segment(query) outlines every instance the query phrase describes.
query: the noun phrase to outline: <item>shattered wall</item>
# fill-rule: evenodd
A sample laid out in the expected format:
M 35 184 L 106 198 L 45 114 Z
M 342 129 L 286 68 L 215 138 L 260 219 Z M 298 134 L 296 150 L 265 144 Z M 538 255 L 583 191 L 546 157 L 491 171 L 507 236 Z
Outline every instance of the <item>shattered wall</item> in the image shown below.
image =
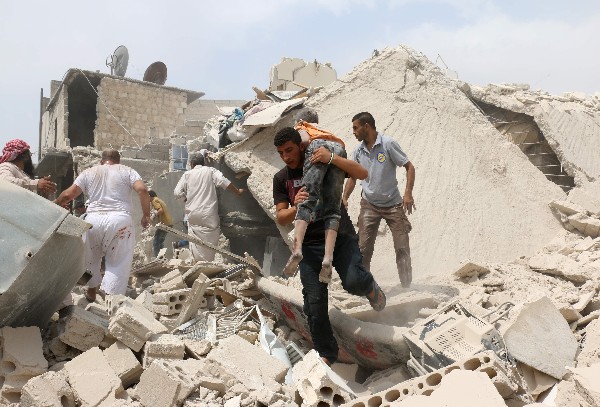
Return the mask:
M 415 276 L 453 269 L 465 258 L 504 261 L 511 260 L 520 255 L 531 254 L 562 228 L 548 208 L 548 201 L 565 195 L 560 188 L 547 180 L 527 159 L 516 146 L 506 141 L 484 116 L 458 88 L 458 82 L 450 79 L 421 54 L 402 46 L 386 50 L 379 55 L 360 64 L 353 71 L 327 87 L 307 102 L 319 112 L 322 125 L 344 139 L 349 153 L 358 145 L 351 133 L 351 116 L 362 111 L 368 111 L 375 115 L 377 130 L 397 140 L 416 167 L 415 200 L 418 210 L 408 218 L 412 221 L 411 248 Z M 277 127 L 260 132 L 226 157 L 227 164 L 234 169 L 248 168 L 252 173 L 248 180 L 248 186 L 261 205 L 272 213 L 272 175 L 283 165 L 272 144 L 275 131 L 285 123 L 280 122 Z M 395 267 L 389 265 L 394 257 L 392 238 L 388 229 L 380 226 L 372 268 L 373 272 L 387 277 L 385 284 L 395 285 L 398 279 Z M 358 217 L 360 191 L 358 187 L 350 199 L 350 215 L 355 222 Z M 397 173 L 401 193 L 405 185 L 405 170 L 401 167 Z
M 48 148 L 65 149 L 69 148 L 69 143 L 67 133 L 67 128 L 65 118 L 68 112 L 68 96 L 64 87 L 59 89 L 59 90 L 52 108 L 45 111 L 42 118 L 41 140 L 40 150 L 47 150 Z
M 184 123 L 187 100 L 187 94 L 182 91 L 145 86 L 143 84 L 105 77 L 98 87 L 98 93 L 111 111 L 131 134 L 139 146 L 149 143 L 151 137 L 163 138 L 169 136 L 176 126 Z M 137 145 L 114 119 L 102 103 L 98 103 L 98 115 L 95 132 L 95 148 L 101 149 L 111 146 L 118 148 L 123 145 Z
M 580 94 L 570 93 L 560 96 L 553 96 L 545 92 L 530 90 L 528 86 L 510 85 L 492 85 L 484 87 L 471 86 L 468 95 L 477 101 L 482 102 L 515 112 L 532 116 L 563 165 L 568 174 L 575 177 L 576 183 L 580 183 L 590 178 L 600 178 L 600 162 L 597 158 L 600 147 L 600 100 L 599 96 L 589 97 Z
M 271 70 L 271 79 L 269 89 L 273 91 L 277 90 L 281 91 L 290 90 L 288 91 L 301 90 L 310 87 L 316 87 L 329 85 L 337 79 L 337 73 L 328 62 L 324 64 L 317 61 L 310 62 L 306 62 L 298 58 L 283 58 L 279 64 L 273 66 Z

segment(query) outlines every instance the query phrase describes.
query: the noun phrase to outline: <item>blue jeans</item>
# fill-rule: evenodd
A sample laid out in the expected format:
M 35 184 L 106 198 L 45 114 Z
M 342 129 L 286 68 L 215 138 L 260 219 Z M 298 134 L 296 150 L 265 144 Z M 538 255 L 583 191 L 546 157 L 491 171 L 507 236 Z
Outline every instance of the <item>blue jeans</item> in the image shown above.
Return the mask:
M 321 357 L 325 357 L 331 364 L 337 360 L 339 350 L 337 342 L 334 337 L 328 314 L 328 285 L 319 281 L 319 275 L 322 265 L 322 261 L 324 254 L 324 243 L 309 243 L 302 246 L 303 259 L 300 263 L 300 276 L 303 287 L 302 292 L 304 300 L 303 312 L 307 317 L 310 332 L 314 347 Z M 359 296 L 366 296 L 373 288 L 373 277 L 365 268 L 362 263 L 362 256 L 359 249 L 357 234 L 340 234 L 337 238 L 333 256 L 333 264 L 340 277 L 343 288 L 351 294 Z
M 153 247 L 154 257 L 157 257 L 159 252 L 164 246 L 164 242 L 167 235 L 166 231 L 160 229 L 156 229 L 153 241 Z
M 309 195 L 307 199 L 298 205 L 297 210 L 296 218 L 310 223 L 314 216 L 315 208 L 320 197 L 323 208 L 323 212 L 320 217 L 324 220 L 324 228 L 337 231 L 339 227 L 340 211 L 340 205 L 345 175 L 344 171 L 333 165 L 329 165 L 324 163 L 317 163 L 313 164 L 310 159 L 315 150 L 321 147 L 325 147 L 336 155 L 346 158 L 346 153 L 343 147 L 339 143 L 326 140 L 317 139 L 312 141 L 306 151 L 303 172 L 303 182 Z

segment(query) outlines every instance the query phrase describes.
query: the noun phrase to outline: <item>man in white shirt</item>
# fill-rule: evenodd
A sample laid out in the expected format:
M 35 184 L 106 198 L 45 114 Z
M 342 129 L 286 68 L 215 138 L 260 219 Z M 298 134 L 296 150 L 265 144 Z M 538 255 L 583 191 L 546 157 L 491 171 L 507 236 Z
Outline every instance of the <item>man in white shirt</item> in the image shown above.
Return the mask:
M 201 153 L 190 159 L 191 170 L 184 173 L 174 189 L 174 194 L 176 198 L 185 200 L 185 213 L 188 219 L 188 233 L 206 242 L 217 245 L 221 233 L 218 209 L 217 187 L 228 190 L 239 196 L 244 191 L 235 187 L 219 170 L 205 165 L 204 157 Z M 205 246 L 190 242 L 190 249 L 196 261 L 214 261 L 215 251 Z
M 87 301 L 94 301 L 98 285 L 107 294 L 125 294 L 132 263 L 135 240 L 132 216 L 132 190 L 138 194 L 143 213 L 141 224 L 145 229 L 150 224 L 150 198 L 148 191 L 139 174 L 131 168 L 120 164 L 120 155 L 117 150 L 109 149 L 103 151 L 100 164 L 84 171 L 77 177 L 72 186 L 62 192 L 55 202 L 62 206 L 71 201 L 83 192 L 90 202 L 87 211 L 86 221 L 94 226 L 87 232 L 85 243 L 87 269 L 93 274 L 88 284 L 89 288 L 86 294 Z M 103 279 L 100 270 L 103 255 L 105 259 L 105 275 Z
M 0 156 L 0 179 L 17 185 L 46 197 L 56 192 L 56 184 L 50 180 L 50 175 L 40 179 L 34 179 L 34 166 L 32 160 L 29 143 L 19 139 L 14 139 L 6 143 Z

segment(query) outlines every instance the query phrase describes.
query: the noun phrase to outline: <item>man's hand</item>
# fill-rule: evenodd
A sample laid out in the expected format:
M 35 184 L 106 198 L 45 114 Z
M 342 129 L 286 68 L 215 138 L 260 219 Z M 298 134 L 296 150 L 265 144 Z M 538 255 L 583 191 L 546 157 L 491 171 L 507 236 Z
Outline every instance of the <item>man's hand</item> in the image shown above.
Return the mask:
M 414 200 L 411 193 L 405 193 L 403 199 L 403 206 L 407 212 L 407 214 L 412 214 L 413 210 L 413 208 L 416 212 L 416 207 L 414 203 Z
M 51 176 L 49 175 L 47 176 L 42 178 L 38 180 L 37 187 L 37 189 L 42 195 L 47 196 L 52 194 L 56 192 L 57 188 L 56 187 L 56 183 L 55 183 L 50 180 Z
M 344 206 L 346 209 L 347 211 L 348 209 L 348 198 L 344 197 L 342 198 L 342 202 Z
M 237 189 L 236 195 L 237 194 L 238 196 L 242 195 L 242 193 L 246 190 L 242 189 Z
M 332 152 L 328 150 L 328 149 L 324 147 L 320 147 L 314 151 L 311 157 L 311 163 L 315 163 L 320 162 L 325 164 L 329 163 L 332 157 Z
M 141 220 L 141 224 L 144 229 L 146 229 L 150 224 L 150 215 L 143 215 Z
M 294 203 L 293 206 L 297 207 L 298 205 L 299 204 L 305 201 L 309 196 L 308 192 L 306 191 L 306 187 L 302 187 L 296 194 L 294 199 Z

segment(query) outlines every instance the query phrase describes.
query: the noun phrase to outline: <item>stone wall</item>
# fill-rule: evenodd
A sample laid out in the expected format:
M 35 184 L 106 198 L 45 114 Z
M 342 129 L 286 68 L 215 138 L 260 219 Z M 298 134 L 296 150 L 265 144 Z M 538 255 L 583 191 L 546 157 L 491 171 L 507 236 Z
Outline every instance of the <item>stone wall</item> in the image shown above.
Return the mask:
M 67 137 L 67 131 L 65 118 L 68 111 L 68 97 L 64 87 L 59 90 L 58 96 L 53 106 L 49 110 L 45 111 L 42 120 L 42 128 L 40 149 L 45 150 L 49 148 L 66 149 L 69 145 L 69 141 Z
M 100 150 L 109 147 L 119 148 L 124 145 L 131 146 L 149 144 L 151 138 L 162 138 L 169 137 L 177 125 L 183 124 L 185 120 L 185 112 L 187 105 L 187 96 L 185 92 L 141 84 L 113 78 L 104 77 L 98 87 L 98 93 L 112 113 L 131 134 L 127 134 L 111 115 L 103 103 L 99 102 L 97 106 L 98 112 L 95 133 L 95 147 Z

